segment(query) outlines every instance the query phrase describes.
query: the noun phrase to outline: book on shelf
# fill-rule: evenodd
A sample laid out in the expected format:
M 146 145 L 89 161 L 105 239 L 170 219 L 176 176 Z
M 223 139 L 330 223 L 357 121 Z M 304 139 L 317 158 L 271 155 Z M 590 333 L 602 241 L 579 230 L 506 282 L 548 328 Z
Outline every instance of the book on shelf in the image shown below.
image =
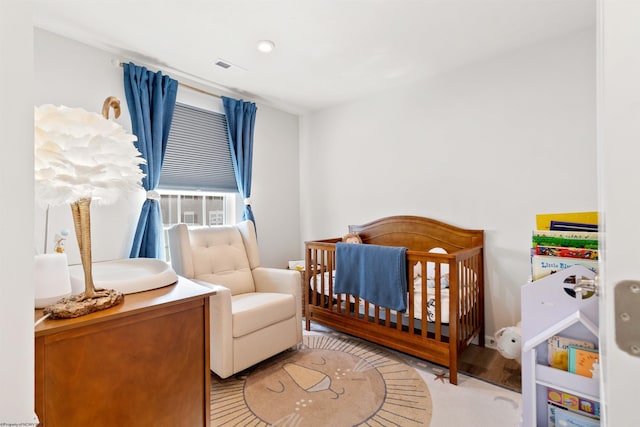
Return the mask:
M 558 271 L 577 265 L 581 265 L 598 274 L 598 261 L 594 260 L 577 258 L 570 258 L 539 255 L 533 255 L 531 259 L 532 277 L 534 281 L 545 277 Z
M 548 230 L 541 230 L 537 229 L 532 231 L 533 236 L 554 237 L 566 238 L 573 239 L 577 239 L 598 240 L 599 236 L 599 232 L 589 231 L 570 231 Z
M 569 371 L 569 348 L 572 346 L 578 346 L 587 349 L 595 349 L 595 344 L 591 342 L 583 340 L 575 339 L 558 335 L 556 335 L 547 339 L 548 356 L 548 366 L 566 371 Z
M 548 413 L 547 426 L 550 427 L 600 427 L 600 419 L 569 410 L 560 406 L 555 405 L 552 403 L 548 403 L 547 406 Z
M 542 255 L 560 257 L 577 258 L 594 260 L 598 260 L 598 249 L 580 248 L 557 246 L 536 245 L 534 255 Z
M 600 427 L 600 422 L 599 418 L 596 418 L 569 410 L 560 406 L 555 405 L 552 403 L 548 403 L 548 420 L 547 427 Z
M 577 238 L 572 238 L 556 236 L 542 236 L 534 234 L 532 237 L 532 247 L 539 245 L 547 246 L 566 247 L 584 248 L 593 249 L 598 249 L 598 241 L 597 236 L 595 239 Z
M 600 404 L 598 401 L 585 398 L 568 392 L 564 390 L 557 390 L 548 386 L 547 391 L 547 399 L 548 403 L 557 406 L 588 416 L 598 418 L 600 417 Z
M 587 231 L 598 232 L 598 224 L 593 224 L 574 222 L 560 221 L 550 220 L 550 230 L 565 231 Z
M 536 214 L 536 228 L 542 230 L 549 230 L 551 226 L 551 221 L 571 222 L 576 223 L 591 224 L 598 225 L 598 213 L 594 211 L 589 212 L 570 212 L 562 213 L 540 214 Z
M 568 346 L 568 371 L 580 375 L 591 378 L 593 378 L 595 373 L 596 379 L 599 375 L 598 371 L 599 369 L 598 359 L 599 361 L 599 352 L 595 349 L 572 345 Z

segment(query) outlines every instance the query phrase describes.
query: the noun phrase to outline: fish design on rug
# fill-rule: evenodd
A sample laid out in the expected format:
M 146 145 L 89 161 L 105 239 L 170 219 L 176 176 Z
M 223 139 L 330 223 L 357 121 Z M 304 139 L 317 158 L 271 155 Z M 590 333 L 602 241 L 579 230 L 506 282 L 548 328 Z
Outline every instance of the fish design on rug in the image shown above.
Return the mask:
M 338 399 L 340 395 L 344 394 L 344 388 L 340 393 L 331 388 L 331 378 L 326 374 L 318 370 L 312 369 L 293 363 L 286 363 L 283 367 L 283 369 L 299 387 L 308 392 L 315 392 L 328 390 L 334 393 L 335 395 L 334 399 Z

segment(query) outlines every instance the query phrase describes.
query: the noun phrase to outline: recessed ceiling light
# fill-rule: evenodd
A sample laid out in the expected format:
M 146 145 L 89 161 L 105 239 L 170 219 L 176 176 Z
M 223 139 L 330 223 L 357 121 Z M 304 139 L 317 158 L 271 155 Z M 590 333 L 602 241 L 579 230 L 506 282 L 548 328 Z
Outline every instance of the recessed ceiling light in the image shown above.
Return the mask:
M 267 53 L 272 51 L 275 47 L 275 45 L 273 41 L 269 40 L 261 40 L 256 43 L 257 49 L 263 52 Z

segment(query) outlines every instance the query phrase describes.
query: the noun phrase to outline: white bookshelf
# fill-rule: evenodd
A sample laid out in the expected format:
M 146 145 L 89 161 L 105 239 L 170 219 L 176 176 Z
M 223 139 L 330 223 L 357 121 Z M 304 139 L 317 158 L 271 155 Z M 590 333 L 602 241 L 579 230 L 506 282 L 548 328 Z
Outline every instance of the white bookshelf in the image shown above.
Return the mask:
M 574 298 L 564 288 L 572 289 L 574 285 L 563 282 L 570 277 L 594 279 L 595 273 L 582 266 L 575 266 L 558 272 L 524 286 L 522 290 L 522 379 L 523 427 L 548 427 L 547 388 L 551 388 L 569 393 L 593 401 L 599 401 L 599 380 L 585 377 L 548 366 L 547 338 L 558 335 L 598 343 L 598 298 L 595 294 L 583 300 L 579 292 Z

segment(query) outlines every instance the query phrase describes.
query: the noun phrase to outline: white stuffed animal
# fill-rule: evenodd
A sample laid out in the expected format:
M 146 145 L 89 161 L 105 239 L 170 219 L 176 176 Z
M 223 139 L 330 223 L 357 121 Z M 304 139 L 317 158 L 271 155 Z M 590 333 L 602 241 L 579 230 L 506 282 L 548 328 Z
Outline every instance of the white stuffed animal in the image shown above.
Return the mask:
M 521 322 L 518 322 L 516 326 L 504 327 L 497 331 L 494 336 L 496 340 L 498 352 L 504 357 L 508 359 L 515 359 L 519 364 L 521 361 Z

